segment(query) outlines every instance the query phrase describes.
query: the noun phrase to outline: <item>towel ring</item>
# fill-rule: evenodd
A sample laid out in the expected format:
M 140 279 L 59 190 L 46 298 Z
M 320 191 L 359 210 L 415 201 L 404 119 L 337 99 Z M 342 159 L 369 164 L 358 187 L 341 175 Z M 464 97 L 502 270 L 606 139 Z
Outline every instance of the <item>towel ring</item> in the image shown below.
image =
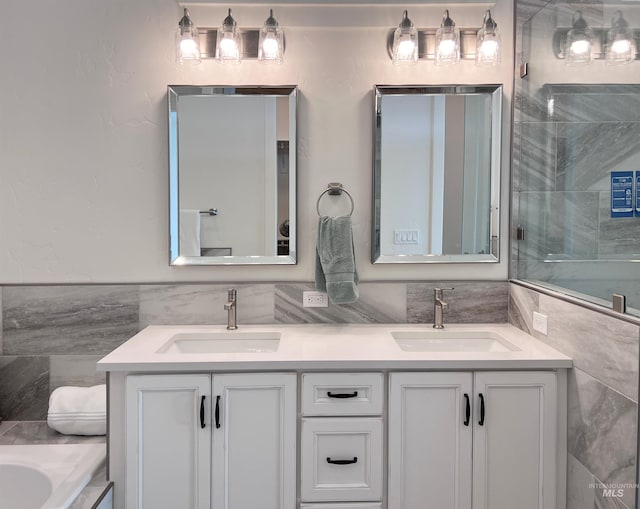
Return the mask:
M 344 192 L 348 196 L 351 203 L 351 209 L 348 216 L 352 216 L 354 209 L 354 201 L 352 197 L 348 191 L 344 189 L 341 183 L 329 183 L 326 190 L 323 191 L 318 197 L 316 205 L 316 209 L 318 216 L 321 216 L 319 208 L 320 202 L 323 196 L 328 193 L 330 195 L 340 195 Z

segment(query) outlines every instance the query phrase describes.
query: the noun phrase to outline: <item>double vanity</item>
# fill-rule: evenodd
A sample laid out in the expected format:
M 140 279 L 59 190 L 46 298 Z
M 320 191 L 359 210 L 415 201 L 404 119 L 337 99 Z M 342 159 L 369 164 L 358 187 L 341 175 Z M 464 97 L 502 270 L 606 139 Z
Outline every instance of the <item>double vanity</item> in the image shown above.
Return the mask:
M 448 325 L 440 331 L 428 325 L 276 325 L 242 326 L 230 332 L 223 326 L 149 326 L 99 362 L 99 369 L 109 372 L 109 474 L 115 485 L 115 508 L 316 509 L 513 509 L 563 509 L 565 504 L 566 438 L 566 372 L 572 360 L 510 325 Z

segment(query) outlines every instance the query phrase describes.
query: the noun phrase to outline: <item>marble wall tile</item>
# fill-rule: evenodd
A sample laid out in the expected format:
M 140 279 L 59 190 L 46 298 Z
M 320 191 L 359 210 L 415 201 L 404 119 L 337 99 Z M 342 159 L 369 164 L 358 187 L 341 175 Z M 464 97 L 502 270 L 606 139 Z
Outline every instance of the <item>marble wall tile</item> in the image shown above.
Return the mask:
M 63 444 L 86 443 L 106 443 L 106 436 L 91 436 L 63 435 L 49 428 L 46 421 L 31 421 L 29 422 L 19 422 L 6 433 L 0 436 L 0 445 L 48 444 Z
M 588 471 L 586 467 L 575 458 L 572 454 L 568 453 L 567 458 L 567 509 L 589 509 L 594 507 L 595 501 L 595 495 L 593 486 L 595 483 L 595 479 L 592 473 Z
M 527 192 L 520 195 L 520 223 L 526 230 L 525 240 L 519 242 L 520 257 L 527 259 L 543 259 L 550 255 L 582 259 L 594 259 L 597 255 L 599 203 L 599 195 L 595 192 Z
M 3 331 L 2 333 L 3 325 L 2 327 L 3 320 L 2 299 L 3 289 L 4 288 L 0 287 L 0 355 L 4 354 L 3 353 Z
M 232 285 L 212 284 L 181 284 L 179 285 L 140 285 L 140 309 L 139 328 L 141 329 L 149 325 L 188 325 L 227 324 L 227 312 L 224 308 L 229 288 L 237 288 L 237 324 L 266 324 L 274 322 L 274 284 L 236 284 Z
M 106 354 L 138 332 L 138 286 L 99 285 L 91 286 L 76 285 L 71 286 L 33 286 L 5 287 L 3 298 L 4 317 L 3 322 L 4 355 L 89 354 Z
M 640 136 L 640 122 L 607 122 L 603 123 L 562 123 L 558 124 L 557 143 L 557 176 L 556 189 L 570 191 L 602 191 L 610 189 L 610 181 L 609 172 L 615 170 L 628 170 L 631 163 L 631 168 L 635 168 L 633 161 L 637 161 L 639 149 L 636 141 Z
M 534 311 L 538 311 L 539 307 L 539 294 L 533 290 L 514 284 L 510 284 L 508 318 L 509 323 L 519 328 L 528 334 L 532 334 L 533 330 L 532 321 Z
M 456 289 L 445 292 L 445 301 L 449 304 L 448 309 L 444 313 L 444 323 L 506 323 L 508 318 L 508 289 L 509 283 L 500 281 L 472 282 L 448 281 L 441 282 L 431 281 L 423 283 L 408 283 L 407 288 L 407 297 L 408 301 L 407 318 L 408 323 L 433 323 L 433 289 L 437 287 L 443 288 L 452 287 Z
M 561 122 L 640 122 L 640 85 L 634 84 L 582 84 L 570 85 L 564 84 L 562 85 L 548 85 L 548 93 L 553 94 L 554 100 L 554 120 Z
M 537 338 L 573 358 L 575 367 L 582 370 L 635 401 L 638 397 L 638 368 L 640 331 L 638 326 L 617 319 L 540 293 L 539 300 L 539 311 L 548 316 L 548 335 L 546 336 L 534 331 L 533 335 Z
M 24 356 L 0 356 L 0 419 L 5 420 L 37 420 L 46 418 L 49 394 L 49 359 L 45 356 L 32 357 Z
M 13 427 L 18 424 L 18 421 L 4 421 L 0 422 L 0 435 L 2 435 L 8 431 Z
M 599 200 L 600 206 L 599 230 L 598 255 L 601 259 L 611 259 L 615 258 L 622 259 L 638 258 L 640 255 L 640 217 L 620 217 L 612 218 L 610 213 L 611 205 L 610 191 L 601 191 Z
M 552 191 L 556 189 L 556 132 L 557 128 L 555 123 L 545 122 L 526 122 L 519 125 L 520 136 L 517 154 L 519 155 L 518 175 L 517 179 L 519 191 Z
M 637 403 L 608 387 L 580 369 L 572 369 L 569 374 L 568 393 L 568 451 L 602 482 L 606 484 L 635 483 L 636 450 L 636 423 Z M 631 505 L 635 496 L 635 489 L 625 489 L 622 499 L 627 505 Z
M 61 386 L 90 386 L 105 383 L 105 372 L 97 372 L 96 365 L 97 361 L 101 359 L 102 355 L 52 355 L 50 359 L 49 388 L 51 392 L 55 389 Z
M 334 305 L 330 303 L 328 308 L 302 308 L 303 291 L 314 291 L 315 287 L 313 283 L 276 284 L 275 301 L 275 318 L 277 323 L 406 323 L 407 317 L 407 292 L 405 283 L 364 283 L 359 285 L 359 298 L 356 303 L 344 305 Z

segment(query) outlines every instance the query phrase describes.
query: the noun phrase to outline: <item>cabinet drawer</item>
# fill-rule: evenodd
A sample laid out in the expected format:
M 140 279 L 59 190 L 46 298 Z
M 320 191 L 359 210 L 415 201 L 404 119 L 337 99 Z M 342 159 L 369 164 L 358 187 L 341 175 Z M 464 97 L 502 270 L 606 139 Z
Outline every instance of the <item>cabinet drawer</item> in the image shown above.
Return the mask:
M 301 497 L 303 501 L 378 501 L 382 498 L 383 448 L 382 418 L 342 418 L 312 419 L 302 418 L 301 455 Z
M 302 415 L 309 416 L 369 415 L 381 415 L 383 406 L 383 373 L 304 373 L 302 377 Z
M 306 504 L 304 503 L 300 505 L 300 509 L 382 509 L 382 504 L 378 502 L 372 503 L 340 503 Z

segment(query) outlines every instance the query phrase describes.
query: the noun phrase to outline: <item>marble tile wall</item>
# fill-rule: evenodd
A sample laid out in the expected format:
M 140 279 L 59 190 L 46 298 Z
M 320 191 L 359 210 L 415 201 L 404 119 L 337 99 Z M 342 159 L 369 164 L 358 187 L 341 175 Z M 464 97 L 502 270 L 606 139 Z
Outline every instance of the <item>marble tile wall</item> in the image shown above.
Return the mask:
M 607 508 L 635 508 L 635 488 L 625 487 L 618 498 L 611 496 L 598 484 L 603 484 L 608 487 L 636 483 L 636 428 L 638 405 L 638 379 L 640 327 L 511 283 L 509 305 L 509 322 L 575 359 L 574 368 L 570 373 L 568 387 L 568 509 Z M 548 335 L 543 335 L 532 329 L 532 311 L 538 311 L 548 316 Z
M 50 392 L 62 385 L 91 385 L 104 382 L 104 374 L 96 372 L 95 362 L 149 324 L 225 324 L 227 316 L 222 304 L 226 301 L 228 285 L 212 284 L 186 284 L 164 285 L 148 285 L 5 286 L 0 288 L 0 310 L 2 321 L 3 353 L 0 357 L 0 419 L 29 421 L 45 419 Z M 275 323 L 428 323 L 432 321 L 432 289 L 437 286 L 457 288 L 448 294 L 449 308 L 444 319 L 454 322 L 504 323 L 507 319 L 508 299 L 508 282 L 427 281 L 417 282 L 364 283 L 360 285 L 360 298 L 355 304 L 322 308 L 302 308 L 302 291 L 314 289 L 312 283 L 262 284 L 235 284 L 238 291 L 238 324 Z

